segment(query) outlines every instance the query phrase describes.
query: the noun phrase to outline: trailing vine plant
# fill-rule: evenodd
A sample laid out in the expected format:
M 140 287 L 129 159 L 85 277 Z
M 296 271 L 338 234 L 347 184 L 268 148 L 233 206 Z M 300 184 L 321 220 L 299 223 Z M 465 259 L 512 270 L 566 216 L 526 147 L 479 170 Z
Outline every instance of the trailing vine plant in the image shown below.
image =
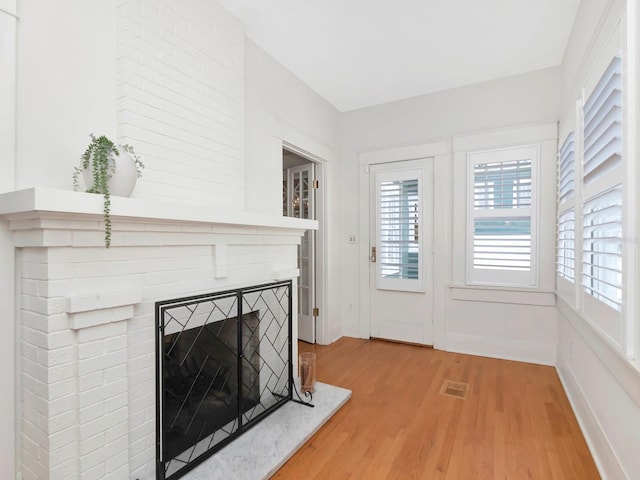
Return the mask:
M 138 155 L 135 154 L 133 147 L 126 145 L 121 145 L 117 146 L 104 135 L 96 138 L 93 134 L 89 134 L 92 140 L 81 157 L 80 165 L 74 168 L 73 177 L 73 186 L 76 191 L 79 189 L 79 179 L 85 169 L 91 168 L 93 179 L 93 185 L 86 190 L 87 193 L 101 194 L 104 198 L 103 209 L 103 213 L 105 225 L 105 247 L 109 249 L 111 242 L 110 194 L 108 183 L 115 172 L 116 166 L 114 157 L 119 155 L 119 150 L 123 150 L 132 155 L 135 162 L 138 178 L 141 178 L 141 171 L 144 166 Z

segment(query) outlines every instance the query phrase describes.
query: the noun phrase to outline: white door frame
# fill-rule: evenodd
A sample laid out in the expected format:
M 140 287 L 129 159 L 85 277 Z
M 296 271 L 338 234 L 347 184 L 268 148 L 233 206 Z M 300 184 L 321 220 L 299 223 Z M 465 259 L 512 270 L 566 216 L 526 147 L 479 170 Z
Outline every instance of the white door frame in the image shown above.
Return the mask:
M 328 344 L 331 340 L 328 334 L 327 315 L 327 301 L 326 297 L 327 287 L 327 273 L 326 250 L 327 241 L 326 212 L 327 191 L 326 186 L 326 160 L 321 156 L 304 149 L 288 141 L 283 139 L 281 147 L 306 159 L 315 164 L 315 177 L 320 186 L 316 192 L 315 206 L 318 225 L 315 242 L 315 302 L 320 314 L 316 318 L 316 344 Z
M 369 263 L 370 213 L 370 165 L 430 157 L 434 159 L 434 175 L 437 180 L 434 186 L 433 250 L 438 253 L 434 256 L 434 269 L 430 274 L 434 276 L 433 329 L 433 347 L 446 350 L 445 339 L 446 300 L 448 293 L 450 270 L 451 240 L 450 236 L 451 224 L 450 216 L 451 206 L 451 175 L 452 169 L 451 140 L 444 140 L 431 143 L 364 152 L 359 152 L 359 168 L 360 238 L 368 241 L 361 241 L 359 247 L 359 272 L 360 286 L 359 291 L 360 303 L 359 336 L 363 338 L 370 338 L 370 299 L 369 280 L 370 268 Z

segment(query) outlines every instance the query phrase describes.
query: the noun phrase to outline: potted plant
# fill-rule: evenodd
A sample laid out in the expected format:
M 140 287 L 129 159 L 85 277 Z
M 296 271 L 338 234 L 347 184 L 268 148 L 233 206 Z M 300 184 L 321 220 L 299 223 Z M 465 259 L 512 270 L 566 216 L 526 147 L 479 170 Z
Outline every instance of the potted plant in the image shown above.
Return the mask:
M 95 137 L 92 133 L 90 136 L 92 140 L 81 157 L 80 165 L 75 167 L 73 175 L 73 186 L 76 191 L 80 188 L 79 175 L 83 175 L 87 188 L 86 193 L 102 194 L 104 198 L 105 246 L 109 249 L 111 241 L 110 195 L 127 196 L 131 195 L 137 178 L 141 177 L 141 171 L 145 167 L 130 145 L 117 145 L 105 136 Z

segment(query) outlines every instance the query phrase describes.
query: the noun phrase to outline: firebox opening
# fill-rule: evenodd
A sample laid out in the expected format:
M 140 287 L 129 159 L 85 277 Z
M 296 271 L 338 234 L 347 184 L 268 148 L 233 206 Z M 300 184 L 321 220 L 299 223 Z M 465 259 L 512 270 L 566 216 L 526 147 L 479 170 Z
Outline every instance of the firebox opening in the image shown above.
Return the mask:
M 290 399 L 292 394 L 291 297 L 292 282 L 288 281 L 225 292 L 215 293 L 156 303 L 157 339 L 157 436 L 157 471 L 159 480 L 173 480 L 181 476 Z

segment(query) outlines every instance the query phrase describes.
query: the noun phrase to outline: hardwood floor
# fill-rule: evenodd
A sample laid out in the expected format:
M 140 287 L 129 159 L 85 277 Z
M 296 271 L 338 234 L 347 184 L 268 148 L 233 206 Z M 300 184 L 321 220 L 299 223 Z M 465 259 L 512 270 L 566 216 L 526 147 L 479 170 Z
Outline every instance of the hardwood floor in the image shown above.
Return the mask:
M 530 364 L 443 352 L 427 348 L 380 341 L 344 338 L 329 346 L 314 346 L 300 342 L 299 351 L 316 351 L 318 360 L 318 380 L 353 390 L 352 399 L 274 475 L 274 479 L 431 479 L 465 480 L 488 479 L 595 479 L 600 478 L 554 368 Z M 470 384 L 467 400 L 440 394 L 441 386 L 446 379 Z

